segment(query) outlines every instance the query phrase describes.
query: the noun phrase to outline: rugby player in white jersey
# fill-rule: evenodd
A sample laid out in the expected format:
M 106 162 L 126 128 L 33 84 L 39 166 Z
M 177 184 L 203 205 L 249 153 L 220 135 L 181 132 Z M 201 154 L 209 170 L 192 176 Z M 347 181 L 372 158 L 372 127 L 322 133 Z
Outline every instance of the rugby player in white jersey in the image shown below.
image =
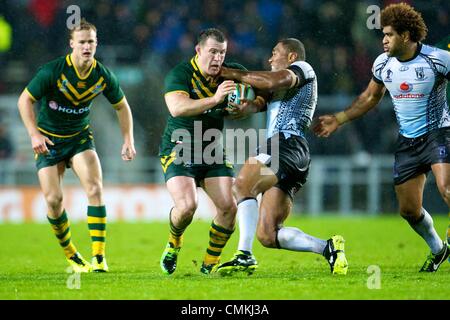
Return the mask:
M 382 41 L 385 52 L 377 57 L 373 65 L 373 77 L 365 91 L 344 110 L 333 115 L 320 116 L 313 129 L 318 136 L 327 137 L 345 123 L 360 117 L 376 106 L 388 89 L 393 102 L 399 129 L 394 167 L 394 182 L 401 215 L 424 240 L 432 251 L 419 271 L 424 272 L 436 272 L 440 265 L 449 255 L 448 238 L 450 233 L 447 229 L 447 242 L 441 240 L 433 225 L 433 219 L 423 207 L 423 194 L 427 173 L 431 170 L 434 174 L 439 191 L 446 204 L 450 207 L 450 117 L 446 95 L 446 86 L 450 77 L 450 53 L 422 43 L 428 31 L 421 14 L 407 4 L 401 3 L 387 6 L 381 13 L 381 24 L 384 36 Z
M 282 226 L 292 209 L 294 195 L 306 181 L 311 160 L 305 132 L 309 127 L 317 104 L 317 80 L 314 70 L 305 60 L 305 50 L 303 45 L 298 39 L 290 38 L 279 41 L 274 48 L 269 62 L 273 71 L 245 71 L 221 67 L 221 77 L 248 84 L 258 90 L 259 95 L 253 102 L 245 101 L 240 105 L 234 105 L 242 114 L 267 110 L 267 140 L 259 147 L 255 156 L 248 159 L 241 169 L 234 185 L 234 191 L 238 205 L 238 214 L 240 237 L 238 249 L 232 260 L 218 266 L 217 273 L 228 274 L 238 271 L 251 273 L 257 268 L 257 262 L 252 253 L 252 245 L 255 234 L 264 247 L 321 254 L 326 258 L 333 274 L 346 274 L 348 266 L 344 251 L 344 238 L 336 234 L 326 241 L 307 234 L 297 228 Z M 258 218 L 258 204 L 256 198 L 258 194 L 262 194 Z

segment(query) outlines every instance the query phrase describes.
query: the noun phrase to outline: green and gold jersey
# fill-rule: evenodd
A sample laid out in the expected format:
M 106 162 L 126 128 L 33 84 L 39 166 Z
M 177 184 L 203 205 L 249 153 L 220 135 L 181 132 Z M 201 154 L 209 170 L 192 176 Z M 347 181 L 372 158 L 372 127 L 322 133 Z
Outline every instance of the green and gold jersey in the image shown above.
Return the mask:
M 162 138 L 162 142 L 160 148 L 160 155 L 162 156 L 170 154 L 177 143 L 187 143 L 187 141 L 182 141 L 174 131 L 178 130 L 189 133 L 193 142 L 202 145 L 202 149 L 212 141 L 203 141 L 203 135 L 207 129 L 216 129 L 222 131 L 224 126 L 224 116 L 229 115 L 225 109 L 227 105 L 227 98 L 222 103 L 206 111 L 201 115 L 185 117 L 181 116 L 178 117 L 168 116 L 167 123 Z M 177 65 L 167 74 L 164 84 L 164 93 L 179 92 L 185 93 L 192 99 L 200 99 L 213 96 L 222 80 L 219 82 L 207 79 L 198 66 L 197 61 L 197 55 L 188 62 L 184 62 Z M 246 70 L 242 65 L 235 63 L 224 63 L 224 66 L 237 69 Z M 199 126 L 201 124 L 201 131 Z
M 450 53 L 450 35 L 449 35 L 443 39 L 438 43 L 435 46 L 438 48 L 449 51 Z M 450 101 L 450 80 L 447 85 L 447 100 Z
M 26 88 L 27 92 L 35 102 L 41 100 L 37 123 L 39 130 L 45 133 L 56 136 L 63 137 L 73 136 L 85 128 L 89 127 L 89 114 L 93 99 L 101 93 L 103 93 L 110 103 L 114 106 L 120 103 L 124 97 L 124 94 L 115 75 L 99 62 L 95 59 L 86 77 L 81 77 L 73 63 L 70 54 L 54 60 L 42 66 Z

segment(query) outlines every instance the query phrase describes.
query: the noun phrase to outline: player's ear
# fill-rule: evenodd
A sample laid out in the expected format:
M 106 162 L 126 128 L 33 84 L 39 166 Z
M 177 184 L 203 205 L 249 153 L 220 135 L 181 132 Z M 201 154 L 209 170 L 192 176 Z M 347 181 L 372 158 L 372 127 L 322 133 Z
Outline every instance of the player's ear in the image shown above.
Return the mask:
M 197 44 L 195 47 L 195 50 L 197 54 L 198 56 L 200 52 L 200 45 Z
M 408 31 L 404 31 L 401 35 L 402 38 L 405 43 L 409 42 L 410 38 L 410 32 Z
M 290 52 L 288 55 L 288 59 L 289 63 L 292 63 L 296 61 L 298 57 L 298 54 L 295 52 Z

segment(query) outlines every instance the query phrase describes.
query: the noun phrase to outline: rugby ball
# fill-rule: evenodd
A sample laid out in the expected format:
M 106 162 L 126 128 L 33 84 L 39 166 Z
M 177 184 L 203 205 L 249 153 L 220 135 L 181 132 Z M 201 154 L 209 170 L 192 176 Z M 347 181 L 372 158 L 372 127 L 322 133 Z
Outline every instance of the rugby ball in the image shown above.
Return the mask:
M 232 107 L 229 103 L 231 102 L 236 104 L 240 104 L 241 103 L 241 99 L 254 100 L 256 96 L 255 95 L 254 89 L 249 85 L 241 83 L 236 83 L 236 86 L 234 91 L 228 95 L 228 107 Z

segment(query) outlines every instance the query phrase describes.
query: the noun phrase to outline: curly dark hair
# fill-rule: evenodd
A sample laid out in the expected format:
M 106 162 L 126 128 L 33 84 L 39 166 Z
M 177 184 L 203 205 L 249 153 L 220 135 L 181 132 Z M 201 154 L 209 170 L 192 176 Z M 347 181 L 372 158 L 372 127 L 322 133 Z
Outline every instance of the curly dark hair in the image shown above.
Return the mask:
M 390 26 L 398 33 L 401 34 L 405 32 L 405 31 L 409 31 L 410 35 L 410 40 L 414 42 L 419 42 L 425 39 L 428 29 L 420 13 L 408 4 L 402 2 L 397 4 L 392 4 L 388 6 L 381 11 L 381 27 Z

